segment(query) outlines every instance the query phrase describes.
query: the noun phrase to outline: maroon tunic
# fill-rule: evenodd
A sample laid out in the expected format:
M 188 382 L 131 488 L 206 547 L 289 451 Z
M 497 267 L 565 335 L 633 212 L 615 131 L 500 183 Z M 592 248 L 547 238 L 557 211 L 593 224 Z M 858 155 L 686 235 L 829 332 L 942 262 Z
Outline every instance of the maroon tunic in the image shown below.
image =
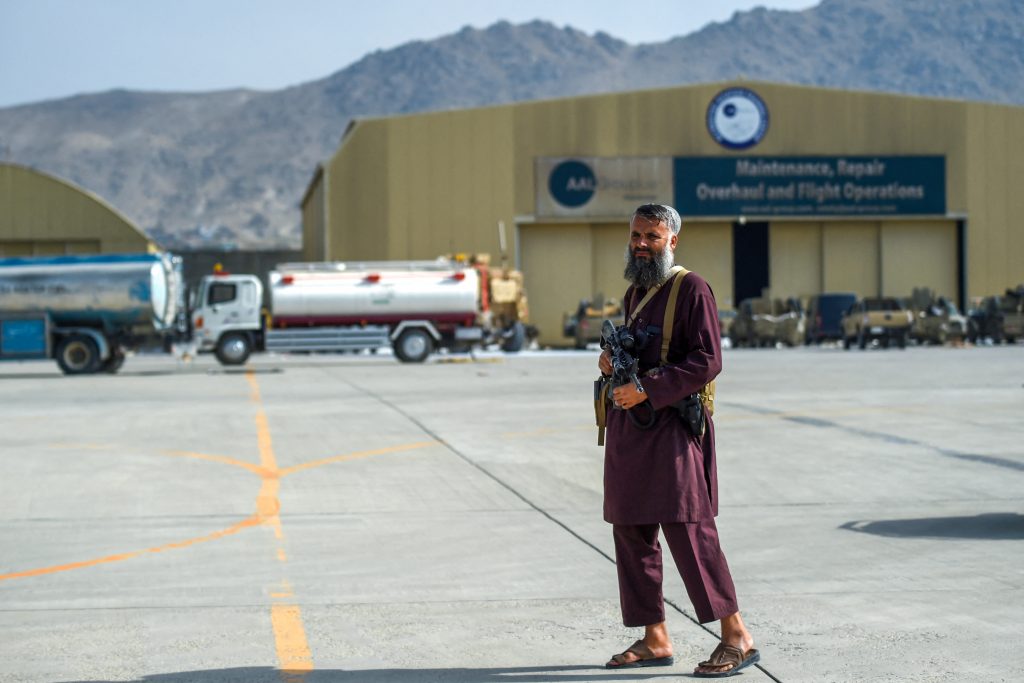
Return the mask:
M 690 435 L 672 404 L 697 391 L 718 375 L 721 369 L 721 347 L 716 303 L 708 283 L 696 273 L 688 273 L 682 282 L 678 293 L 668 364 L 648 377 L 642 375 L 660 365 L 662 334 L 655 332 L 639 355 L 641 382 L 650 400 L 633 409 L 643 421 L 649 414 L 649 403 L 657 410 L 658 418 L 655 428 L 645 431 L 634 426 L 624 410 L 612 409 L 608 411 L 604 480 L 604 520 L 614 524 L 640 524 L 701 521 L 714 518 L 718 513 L 717 479 L 713 424 L 709 415 L 704 436 L 699 440 Z M 671 286 L 667 282 L 642 309 L 631 327 L 633 331 L 652 326 L 661 329 Z M 627 319 L 647 291 L 630 287 L 624 298 Z

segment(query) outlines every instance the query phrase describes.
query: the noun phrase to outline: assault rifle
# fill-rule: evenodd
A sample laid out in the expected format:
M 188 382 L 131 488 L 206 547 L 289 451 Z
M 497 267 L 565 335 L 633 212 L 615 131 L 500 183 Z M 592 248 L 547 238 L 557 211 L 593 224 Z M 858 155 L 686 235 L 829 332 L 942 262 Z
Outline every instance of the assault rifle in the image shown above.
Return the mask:
M 639 350 L 635 337 L 625 325 L 615 326 L 610 320 L 605 320 L 602 327 L 602 346 L 610 351 L 613 372 L 610 381 L 610 390 L 632 382 L 638 391 L 643 394 L 644 390 L 637 375 L 638 367 L 638 361 L 632 354 Z M 657 415 L 653 407 L 648 400 L 647 408 L 650 412 L 649 420 L 642 422 L 632 409 L 627 410 L 627 415 L 636 427 L 644 430 L 651 429 L 657 421 Z

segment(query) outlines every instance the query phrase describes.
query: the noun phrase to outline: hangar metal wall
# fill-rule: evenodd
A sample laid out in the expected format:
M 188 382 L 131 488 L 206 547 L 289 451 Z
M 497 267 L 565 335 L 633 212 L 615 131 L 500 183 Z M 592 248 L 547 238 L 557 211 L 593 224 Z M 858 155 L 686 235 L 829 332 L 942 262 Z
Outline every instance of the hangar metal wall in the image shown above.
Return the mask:
M 0 257 L 86 253 L 124 253 L 149 251 L 157 248 L 137 227 L 98 197 L 67 182 L 25 167 L 0 163 Z
M 1024 233 L 1013 221 L 1024 214 L 1024 194 L 1013 190 L 1014 179 L 1024 177 L 1024 108 L 755 82 L 726 82 L 358 121 L 348 132 L 339 149 L 310 186 L 304 206 L 307 240 L 324 245 L 322 256 L 306 244 L 308 259 L 430 258 L 451 251 L 497 252 L 496 223 L 500 220 L 510 227 L 510 250 L 520 255 L 533 315 L 547 341 L 560 334 L 561 312 L 573 309 L 581 297 L 623 290 L 619 229 L 625 232 L 627 216 L 580 218 L 577 222 L 536 215 L 537 157 L 711 157 L 813 155 L 944 156 L 946 214 L 926 217 L 752 217 L 769 223 L 769 266 L 772 295 L 793 296 L 832 290 L 908 295 L 910 287 L 925 285 L 955 297 L 962 255 L 967 296 L 985 295 L 1024 280 Z M 767 104 L 772 117 L 767 135 L 756 147 L 738 153 L 721 148 L 707 132 L 704 123 L 709 101 L 725 87 L 753 88 Z M 732 218 L 686 220 L 677 260 L 708 278 L 722 307 L 733 306 Z M 965 225 L 966 244 L 961 255 L 957 224 Z M 574 270 L 572 276 L 549 272 L 556 265 Z M 321 200 L 317 183 L 327 194 Z
M 967 199 L 963 214 L 966 219 L 967 252 L 966 259 L 969 276 L 969 296 L 1002 293 L 1005 288 L 1024 282 L 1024 193 L 1018 188 L 1024 175 L 1024 108 L 971 103 L 965 106 L 968 113 L 966 126 L 967 152 L 963 170 L 967 175 Z

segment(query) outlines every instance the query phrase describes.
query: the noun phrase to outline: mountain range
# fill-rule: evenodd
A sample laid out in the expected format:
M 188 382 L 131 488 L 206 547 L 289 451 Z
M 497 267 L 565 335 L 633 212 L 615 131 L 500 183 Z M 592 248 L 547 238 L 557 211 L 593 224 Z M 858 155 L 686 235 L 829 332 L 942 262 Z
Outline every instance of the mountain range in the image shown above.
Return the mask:
M 489 105 L 528 100 L 726 80 L 735 78 L 1024 105 L 1024 4 L 1018 0 L 825 0 L 803 11 L 751 10 L 664 42 L 632 45 L 602 31 L 592 35 L 542 21 L 514 25 L 503 21 L 483 29 L 466 28 L 446 36 L 373 53 L 324 78 L 275 91 L 234 90 L 199 93 L 163 93 L 117 90 L 0 109 L 0 161 L 22 164 L 69 180 L 103 197 L 167 248 L 299 248 L 301 240 L 299 201 L 319 162 L 333 154 L 350 119 Z

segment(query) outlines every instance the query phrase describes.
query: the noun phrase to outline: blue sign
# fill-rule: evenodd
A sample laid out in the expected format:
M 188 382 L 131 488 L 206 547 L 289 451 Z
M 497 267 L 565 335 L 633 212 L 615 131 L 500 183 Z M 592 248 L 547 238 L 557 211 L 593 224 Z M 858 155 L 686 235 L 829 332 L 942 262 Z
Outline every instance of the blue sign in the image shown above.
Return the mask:
M 561 163 L 553 169 L 549 177 L 549 190 L 552 197 L 561 205 L 571 208 L 579 207 L 587 203 L 593 196 L 597 187 L 597 178 L 591 167 L 581 161 L 569 160 Z
M 855 156 L 817 157 L 678 157 L 674 159 L 675 204 L 682 216 L 773 216 L 946 215 L 945 156 Z

